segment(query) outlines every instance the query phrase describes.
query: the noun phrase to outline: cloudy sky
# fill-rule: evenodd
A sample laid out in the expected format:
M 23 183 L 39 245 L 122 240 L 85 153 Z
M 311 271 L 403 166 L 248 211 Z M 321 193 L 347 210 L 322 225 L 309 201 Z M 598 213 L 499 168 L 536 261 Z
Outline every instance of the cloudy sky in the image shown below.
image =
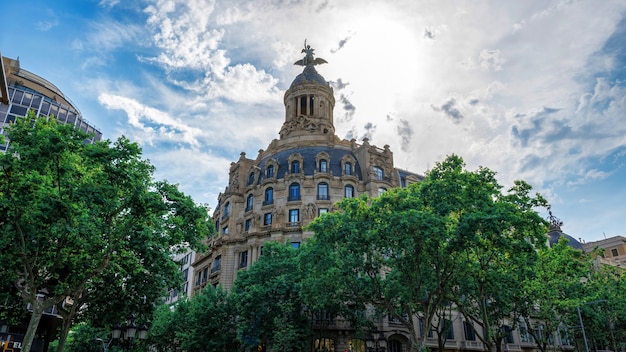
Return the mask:
M 111 140 L 124 135 L 141 144 L 145 155 L 157 168 L 156 178 L 176 183 L 197 201 L 215 206 L 217 194 L 227 185 L 228 167 L 243 151 L 252 159 L 276 137 L 284 119 L 283 93 L 303 68 L 292 63 L 300 59 L 304 39 L 329 63 L 316 68 L 331 83 L 336 96 L 335 117 L 337 134 L 344 139 L 368 137 L 373 145 L 391 145 L 397 167 L 423 173 L 453 152 L 463 157 L 471 170 L 483 165 L 497 172 L 504 187 L 511 187 L 513 179 L 525 179 L 550 201 L 554 214 L 565 222 L 564 232 L 588 242 L 626 233 L 626 3 L 622 0 L 547 0 L 503 1 L 405 0 L 383 1 L 353 0 L 75 0 L 3 1 L 0 7 L 0 50 L 4 56 L 20 59 L 21 67 L 54 82 L 77 106 L 85 117 Z

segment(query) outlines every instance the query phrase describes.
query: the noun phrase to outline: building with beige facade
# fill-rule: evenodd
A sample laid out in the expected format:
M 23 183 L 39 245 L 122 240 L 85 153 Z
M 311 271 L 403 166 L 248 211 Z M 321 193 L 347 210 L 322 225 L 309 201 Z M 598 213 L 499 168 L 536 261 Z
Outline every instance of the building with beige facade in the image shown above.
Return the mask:
M 335 133 L 333 114 L 335 100 L 331 86 L 316 70 L 315 66 L 326 61 L 313 57 L 312 49 L 305 47 L 306 57 L 296 63 L 304 66 L 303 72 L 296 76 L 284 95 L 285 119 L 279 131 L 279 138 L 273 140 L 252 159 L 242 152 L 238 161 L 231 163 L 228 184 L 218 198 L 218 204 L 213 215 L 217 233 L 208 243 L 209 249 L 206 253 L 197 253 L 193 265 L 193 291 L 198 292 L 209 285 L 230 289 L 240 270 L 245 270 L 258 259 L 267 241 L 279 241 L 297 247 L 314 234 L 304 227 L 321 214 L 333 211 L 335 203 L 346 197 L 357 197 L 364 194 L 374 198 L 389 188 L 402 187 L 420 181 L 423 177 L 416 173 L 394 167 L 393 154 L 388 145 L 382 147 L 372 146 L 366 138 L 361 141 L 340 139 Z M 315 351 L 341 351 L 366 352 L 366 340 L 355 338 L 355 332 L 347 322 L 338 317 L 316 316 L 312 326 L 317 331 L 324 331 L 312 342 Z M 368 343 L 380 343 L 385 351 L 394 352 L 409 351 L 410 333 L 403 324 L 390 317 L 385 317 L 377 325 L 375 340 Z M 445 344 L 445 350 L 484 351 L 485 347 L 468 324 L 458 316 L 449 322 L 450 327 Z M 503 351 L 519 352 L 533 350 L 536 345 L 527 330 L 512 330 L 503 347 Z M 555 349 L 572 349 L 570 341 L 556 338 Z M 427 345 L 433 348 L 439 346 L 436 334 L 432 332 L 428 336 Z

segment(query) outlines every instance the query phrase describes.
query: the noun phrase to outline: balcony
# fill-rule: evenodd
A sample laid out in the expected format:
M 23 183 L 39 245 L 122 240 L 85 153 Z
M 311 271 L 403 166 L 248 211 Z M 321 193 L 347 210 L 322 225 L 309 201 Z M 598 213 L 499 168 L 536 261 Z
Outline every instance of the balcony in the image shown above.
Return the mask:
M 330 195 L 326 194 L 327 195 L 322 194 L 318 194 L 317 196 L 317 200 L 330 200 Z
M 212 267 L 210 271 L 211 275 L 212 274 L 219 272 L 221 268 L 221 265 L 217 265 L 217 266 Z
M 288 201 L 299 201 L 301 200 L 301 196 L 299 195 L 291 195 L 288 197 Z
M 269 200 L 264 200 L 262 204 L 263 206 L 270 205 L 274 204 L 274 203 L 273 199 L 267 199 Z

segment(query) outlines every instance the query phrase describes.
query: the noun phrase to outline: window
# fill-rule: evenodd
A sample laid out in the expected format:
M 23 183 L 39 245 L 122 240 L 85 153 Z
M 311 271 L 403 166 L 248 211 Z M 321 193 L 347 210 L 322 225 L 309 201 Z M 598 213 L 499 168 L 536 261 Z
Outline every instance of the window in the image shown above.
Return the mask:
M 453 325 L 451 320 L 445 319 L 444 321 L 443 332 L 446 336 L 446 339 L 450 340 L 454 340 L 454 332 Z
M 211 273 L 214 273 L 220 270 L 221 268 L 221 256 L 217 256 L 214 261 L 211 269 Z
M 388 351 L 391 352 L 402 352 L 402 344 L 400 341 L 396 340 L 389 340 L 388 343 Z
M 324 214 L 328 213 L 328 208 L 318 208 L 318 216 Z
M 297 161 L 292 161 L 291 166 L 291 173 L 299 173 L 300 171 L 300 165 L 299 161 L 295 160 Z
M 272 224 L 272 214 L 270 213 L 266 213 L 265 212 L 264 217 L 263 225 L 267 226 Z
M 244 231 L 247 232 L 250 230 L 251 226 L 251 219 L 246 219 L 244 225 Z
M 292 249 L 293 248 L 299 248 L 300 246 L 300 242 L 291 242 Z
M 222 218 L 223 219 L 229 216 L 231 211 L 231 206 L 229 202 L 227 202 L 224 206 Z
M 353 198 L 354 196 L 354 187 L 351 185 L 346 185 L 344 189 L 344 197 L 347 198 Z
M 406 178 L 405 177 L 401 177 L 400 180 L 402 189 L 403 188 L 407 186 L 406 182 Z
M 227 235 L 229 232 L 229 227 L 227 226 L 223 228 L 222 231 L 222 235 Z
M 265 193 L 263 205 L 268 205 L 273 204 L 273 188 L 270 187 L 265 190 Z
M 253 208 L 254 198 L 252 194 L 249 194 L 246 200 L 246 206 L 245 211 L 251 211 Z
M 502 328 L 504 333 L 505 333 L 504 340 L 504 342 L 508 344 L 512 344 L 515 343 L 514 340 L 512 332 L 513 330 L 510 326 L 506 325 L 505 324 Z
M 470 341 L 475 341 L 476 339 L 475 331 L 471 322 L 465 321 L 463 323 L 464 330 L 464 334 L 465 340 Z
M 289 222 L 292 223 L 298 223 L 299 221 L 299 209 L 290 209 L 289 212 Z
M 612 258 L 613 257 L 615 257 L 619 256 L 618 250 L 615 248 L 613 249 L 611 249 Z
M 288 201 L 293 201 L 300 200 L 300 188 L 299 184 L 295 183 L 294 183 L 289 186 L 289 192 Z
M 330 199 L 329 194 L 329 186 L 327 183 L 323 182 L 321 183 L 319 183 L 317 189 L 318 192 L 317 197 L 318 200 L 328 200 Z
M 266 176 L 267 178 L 271 178 L 274 177 L 274 165 L 269 165 L 266 170 Z
M 368 351 L 365 340 L 361 339 L 350 339 L 349 341 L 348 339 L 349 350 L 352 352 L 364 352 Z
M 346 162 L 344 165 L 344 174 L 347 175 L 352 175 L 352 164 L 350 162 Z
M 252 185 L 254 182 L 255 176 L 254 172 L 251 172 L 249 175 L 248 181 L 248 185 Z
M 376 165 L 373 169 L 375 178 L 376 180 L 380 181 L 384 180 L 384 170 L 381 168 L 377 166 Z
M 520 329 L 520 334 L 521 342 L 532 343 L 533 341 L 532 337 L 525 326 L 520 326 L 519 331 Z
M 432 338 L 433 336 L 432 325 L 431 328 L 426 334 L 425 329 L 425 323 L 424 318 L 419 318 L 419 326 L 421 334 L 425 335 L 429 338 Z
M 201 283 L 202 283 L 206 282 L 208 278 L 208 273 L 209 269 L 210 268 L 206 267 L 203 269 Z
M 328 172 L 328 164 L 327 160 L 323 159 L 322 158 L 319 162 L 319 172 L 324 172 L 324 173 Z
M 248 251 L 244 251 L 240 253 L 239 268 L 243 268 L 247 267 Z
M 319 338 L 314 340 L 314 347 L 315 351 L 335 351 L 335 349 L 334 340 L 330 338 L 323 338 L 319 339 Z M 357 350 L 360 352 L 364 352 L 366 350 L 362 349 L 364 350 Z M 350 350 L 353 351 L 358 351 L 354 349 L 353 349 Z

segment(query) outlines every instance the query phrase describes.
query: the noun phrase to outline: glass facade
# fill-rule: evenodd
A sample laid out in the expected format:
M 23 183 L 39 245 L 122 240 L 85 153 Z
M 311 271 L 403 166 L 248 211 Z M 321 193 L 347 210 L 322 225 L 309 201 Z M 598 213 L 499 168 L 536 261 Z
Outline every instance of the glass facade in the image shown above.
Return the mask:
M 54 117 L 61 123 L 74 125 L 83 132 L 91 134 L 90 142 L 98 141 L 102 139 L 102 133 L 85 121 L 77 110 L 47 97 L 42 94 L 28 88 L 19 86 L 10 86 L 8 89 L 9 105 L 0 104 L 0 122 L 2 122 L 0 129 L 0 133 L 5 133 L 4 127 L 17 119 L 16 118 L 25 116 L 31 109 L 37 116 L 48 117 Z M 5 151 L 8 145 L 3 143 L 0 147 L 0 152 Z

